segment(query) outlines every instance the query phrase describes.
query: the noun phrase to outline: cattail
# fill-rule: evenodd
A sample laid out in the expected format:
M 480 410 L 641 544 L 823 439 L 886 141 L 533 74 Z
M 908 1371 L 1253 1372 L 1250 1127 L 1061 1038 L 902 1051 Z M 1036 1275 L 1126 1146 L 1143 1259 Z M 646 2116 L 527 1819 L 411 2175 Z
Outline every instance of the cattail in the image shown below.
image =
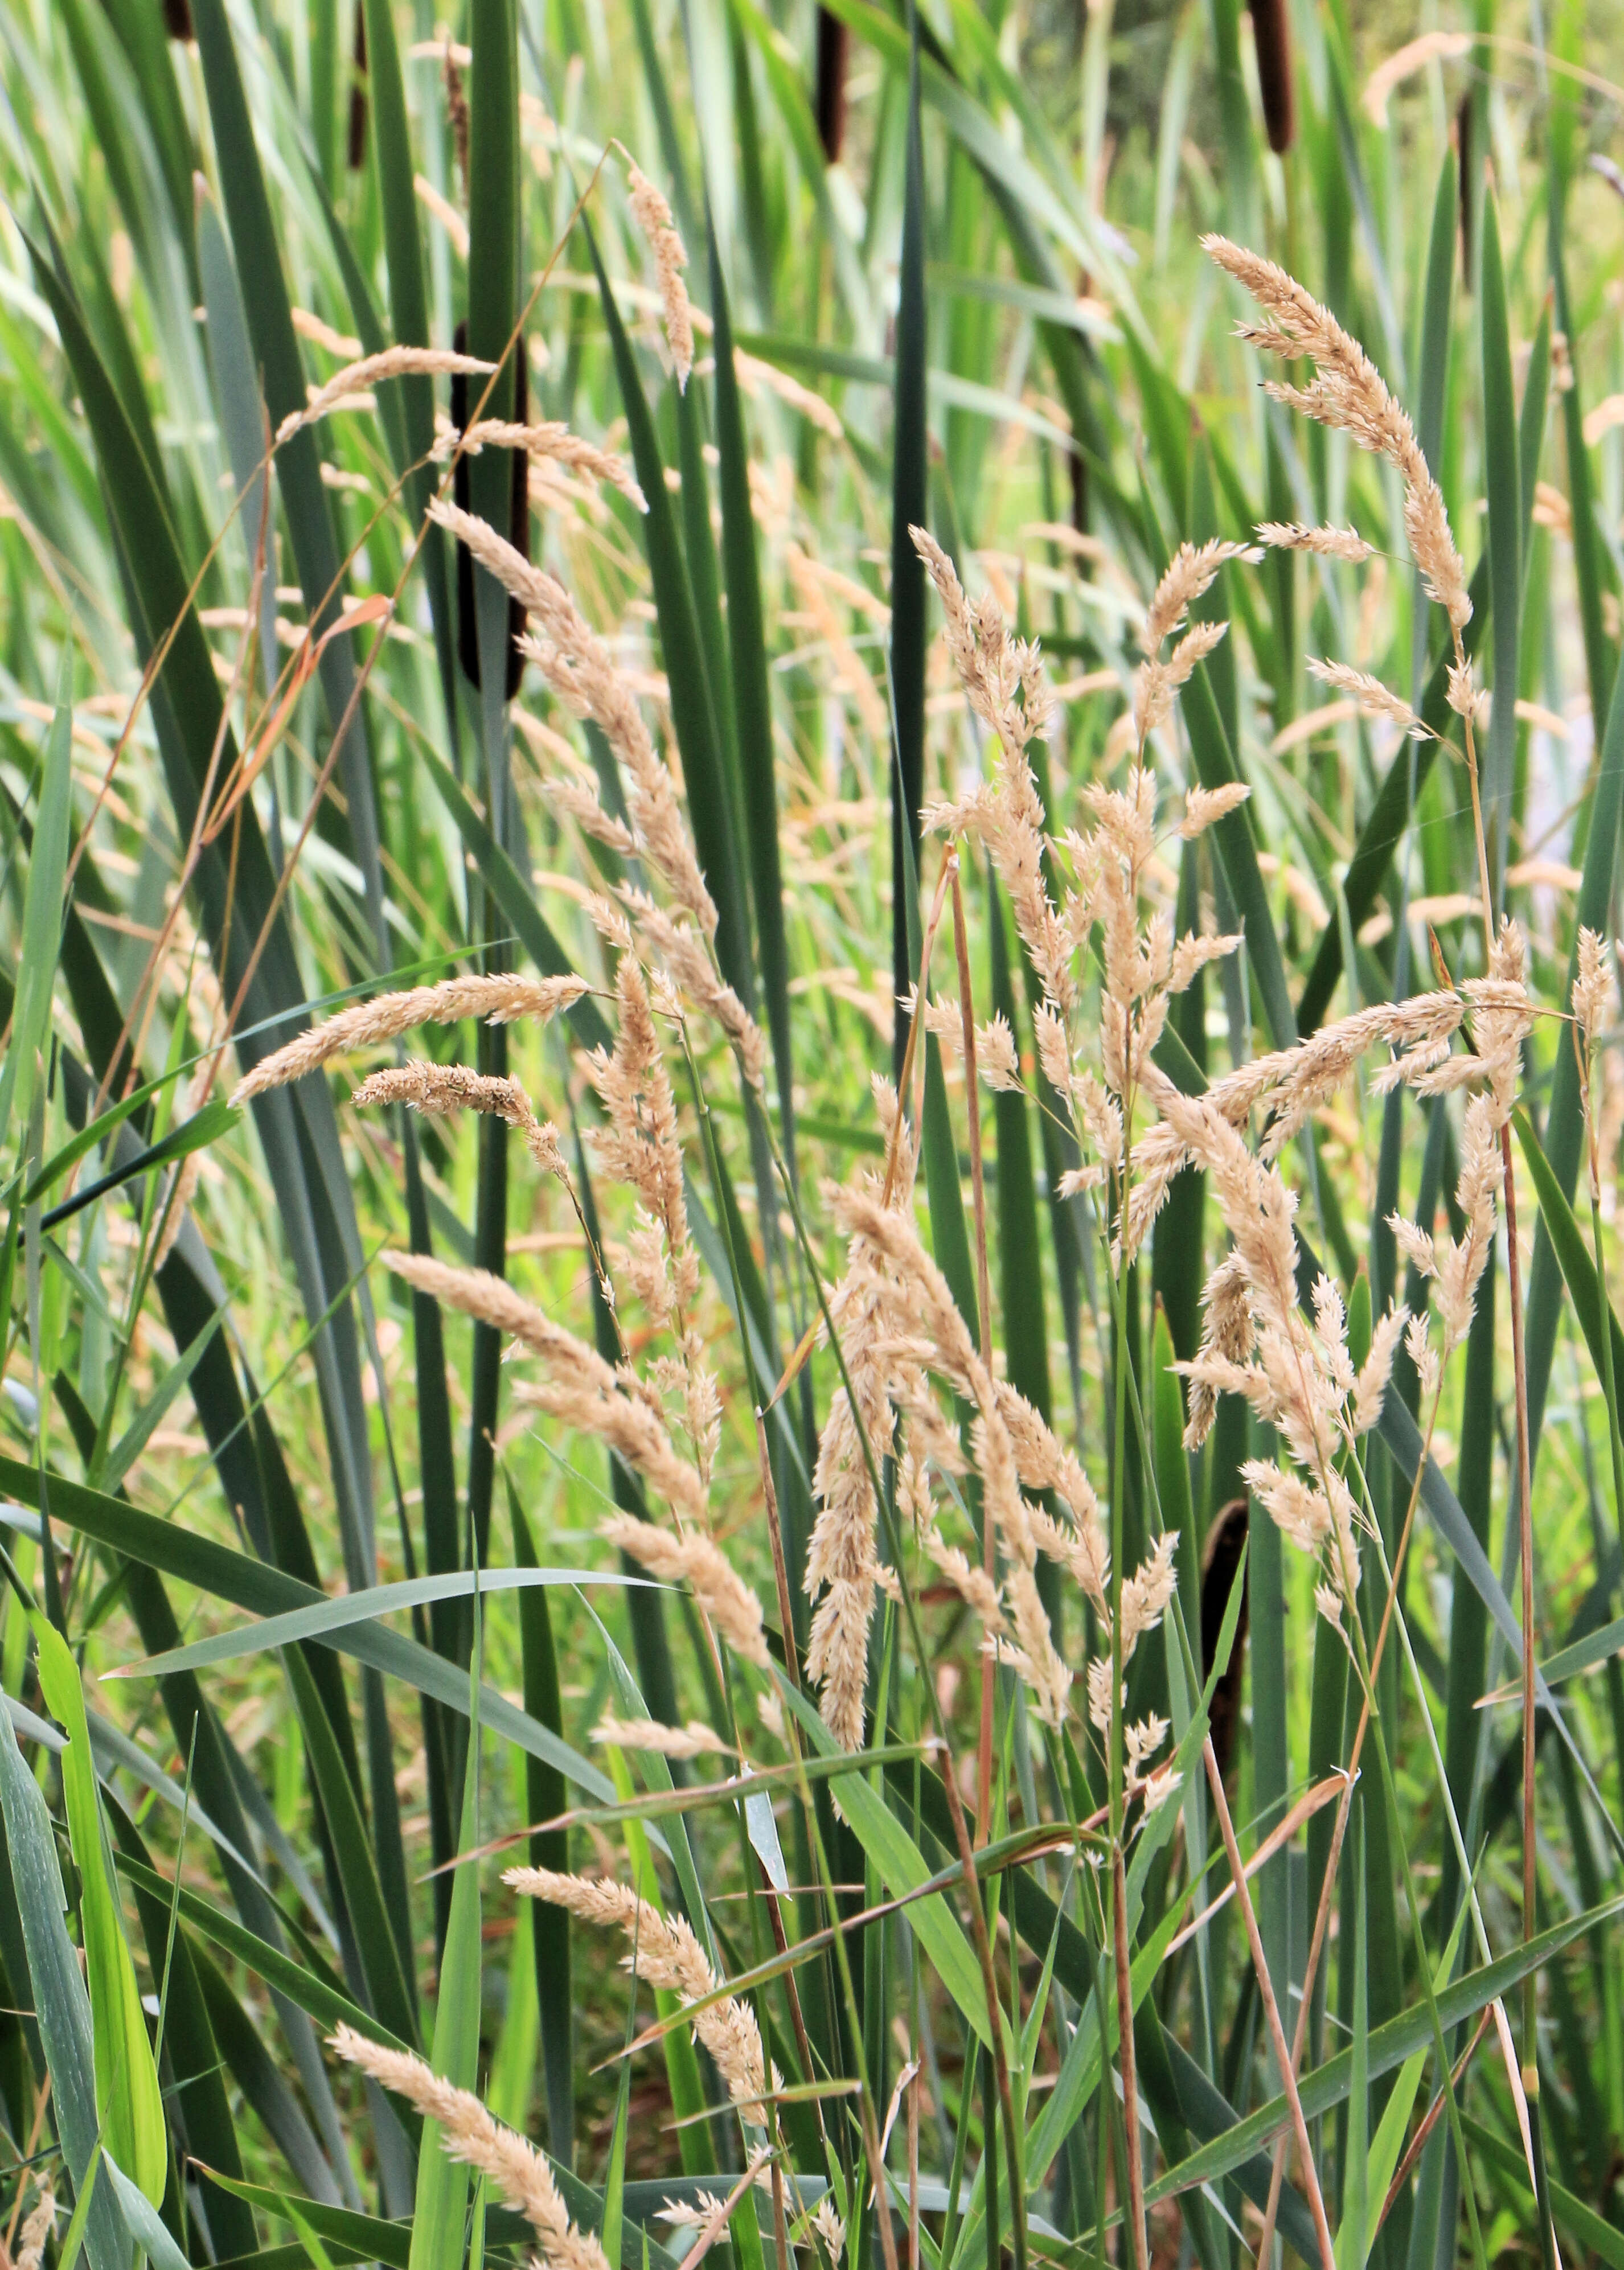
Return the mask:
M 41 2270 L 47 2241 L 54 2230 L 56 2207 L 54 2191 L 48 2184 L 41 2185 L 36 2203 L 21 2228 L 16 2270 Z
M 680 1536 L 627 1513 L 611 1517 L 600 1524 L 600 1534 L 653 1575 L 669 1583 L 687 1582 L 697 1601 L 720 1635 L 742 1659 L 766 1672 L 771 1666 L 760 1602 L 711 1538 L 697 1527 Z
M 347 155 L 348 170 L 353 173 L 360 172 L 364 165 L 368 104 L 367 57 L 365 10 L 363 5 L 355 6 L 352 52 L 352 72 L 348 121 Z
M 849 34 L 846 20 L 820 6 L 817 20 L 816 86 L 816 114 L 819 139 L 827 165 L 839 164 L 843 146 L 846 116 L 846 88 Z
M 1270 147 L 1276 154 L 1284 155 L 1291 148 L 1294 137 L 1294 98 L 1292 45 L 1287 0 L 1250 0 L 1260 97 Z
M 756 2125 L 765 2125 L 762 2109 L 770 2081 L 754 2011 L 738 1997 L 718 1994 L 723 1984 L 686 1920 L 666 1916 L 628 1888 L 605 1877 L 590 1878 L 544 1869 L 516 1867 L 506 1872 L 503 1881 L 519 1893 L 559 1906 L 582 1921 L 621 1929 L 628 1942 L 627 1967 L 651 1987 L 676 1994 L 685 2006 L 705 2005 L 693 2011 L 693 2029 L 709 2053 L 733 2100 Z M 782 2077 L 775 2065 L 770 2071 L 771 2091 L 782 2088 Z
M 342 1012 L 321 1026 L 311 1028 L 251 1068 L 234 1089 L 230 1102 L 237 1107 L 258 1094 L 303 1078 L 337 1056 L 375 1046 L 428 1023 L 455 1023 L 471 1017 L 488 1023 L 504 1023 L 528 1017 L 543 1022 L 573 1005 L 588 990 L 585 981 L 574 976 L 534 979 L 516 975 L 457 976 L 432 985 L 381 996 Z
M 364 391 L 379 383 L 398 376 L 489 373 L 495 366 L 459 352 L 397 345 L 346 365 L 311 394 L 303 410 L 289 413 L 277 428 L 274 445 L 278 449 L 297 431 L 319 420 L 345 397 Z
M 641 172 L 622 147 L 628 168 L 629 199 L 633 213 L 655 254 L 658 286 L 664 305 L 665 330 L 681 390 L 685 390 L 695 356 L 693 320 L 682 271 L 688 265 L 688 254 L 665 197 Z
M 445 39 L 442 68 L 449 119 L 451 128 L 458 169 L 466 196 L 470 177 L 471 115 L 456 51 L 448 28 Z
M 1395 401 L 1365 351 L 1313 296 L 1278 265 L 1219 236 L 1204 236 L 1202 248 L 1263 307 L 1272 321 L 1263 327 L 1243 327 L 1241 335 L 1266 352 L 1313 360 L 1316 375 L 1306 389 L 1271 381 L 1267 389 L 1274 397 L 1329 427 L 1347 431 L 1360 447 L 1389 459 L 1405 482 L 1405 522 L 1413 553 L 1429 594 L 1444 608 L 1457 639 L 1472 612 L 1465 571 L 1450 530 L 1443 500 L 1414 435 L 1412 422 Z
M 592 1740 L 604 1745 L 686 1760 L 710 1754 L 731 1754 L 730 1747 L 701 1720 L 691 1719 L 682 1727 L 671 1726 L 651 1719 L 626 1720 L 606 1713 L 592 1729 Z
M 1430 738 L 1429 730 L 1411 707 L 1371 673 L 1336 662 L 1310 657 L 1308 662 L 1309 672 L 1327 686 L 1351 697 L 1367 716 L 1386 719 L 1398 725 L 1405 733 L 1417 738 Z
M 329 2040 L 335 2051 L 436 2122 L 442 2150 L 485 2175 L 502 2198 L 524 2215 L 537 2234 L 541 2258 L 550 2270 L 610 2270 L 599 2238 L 573 2224 L 545 2158 L 525 2138 L 497 2123 L 478 2097 L 435 2073 L 423 2059 L 409 2052 L 384 2047 L 343 2024 Z
M 171 40 L 185 43 L 192 42 L 194 33 L 189 0 L 163 0 L 163 13 L 167 35 Z
M 1376 555 L 1377 548 L 1361 537 L 1356 530 L 1329 525 L 1310 526 L 1301 523 L 1263 523 L 1257 525 L 1256 533 L 1264 547 L 1296 550 L 1318 556 L 1360 563 Z

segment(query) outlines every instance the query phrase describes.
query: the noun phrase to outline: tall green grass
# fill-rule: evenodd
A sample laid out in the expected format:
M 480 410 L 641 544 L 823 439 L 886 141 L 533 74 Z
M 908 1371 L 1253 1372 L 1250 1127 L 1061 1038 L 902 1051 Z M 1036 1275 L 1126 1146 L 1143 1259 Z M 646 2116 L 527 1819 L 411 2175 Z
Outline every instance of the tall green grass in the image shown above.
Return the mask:
M 1623 97 L 1615 26 L 1564 0 L 1552 19 L 1479 7 L 1376 103 L 1391 36 L 1336 6 L 1190 6 L 1165 21 L 932 0 L 469 0 L 449 43 L 422 0 L 17 0 L 0 27 L 0 2197 L 9 2248 L 41 2185 L 55 2185 L 50 2258 L 392 2269 L 508 2258 L 532 2235 L 431 2133 L 323 2051 L 335 2027 L 419 2053 L 545 2148 L 570 2215 L 628 2270 L 673 2270 L 726 2198 L 710 2246 L 838 2268 L 810 2211 L 827 2199 L 853 2267 L 1136 2259 L 1127 2164 L 1141 2154 L 1149 2256 L 1235 2266 L 1257 2249 L 1272 2189 L 1279 2247 L 1319 2260 L 1316 2186 L 1342 2266 L 1624 2258 L 1624 1456 L 1616 998 L 1587 1082 L 1567 1020 L 1581 926 L 1613 932 L 1623 755 L 1616 176 L 1604 160 Z M 1482 974 L 1478 853 L 1463 765 L 1437 738 L 1403 740 L 1329 695 L 1311 659 L 1354 664 L 1450 726 L 1447 650 L 1409 558 L 1389 470 L 1264 396 L 1258 357 L 1229 336 L 1247 310 L 1197 237 L 1217 229 L 1278 257 L 1364 341 L 1436 471 L 1472 578 L 1466 649 L 1493 694 L 1479 739 L 1491 912 L 1515 914 L 1543 1015 L 1524 1051 L 1516 1143 L 1523 1360 L 1503 1238 L 1428 1443 L 1414 1368 L 1401 1358 L 1365 1455 L 1364 1628 L 1351 1653 L 1315 1613 L 1311 1569 L 1255 1507 L 1235 1587 L 1205 1566 L 1246 1458 L 1272 1454 L 1243 1403 L 1224 1397 L 1204 1450 L 1183 1448 L 1201 1286 L 1224 1233 L 1206 1177 L 1187 1168 L 1147 1254 L 1117 1272 L 1066 1111 L 1036 1060 L 1039 986 L 1003 889 L 968 853 L 932 937 L 930 987 L 959 1016 L 957 915 L 974 1021 L 1012 1028 L 1022 1083 L 983 1098 L 974 1129 L 960 1057 L 935 1031 L 908 1052 L 944 847 L 921 827 L 990 763 L 934 635 L 940 619 L 908 530 L 926 527 L 1076 685 L 1038 745 L 1053 831 L 1116 782 L 1145 603 L 1183 542 L 1248 540 L 1257 522 L 1352 523 L 1371 560 L 1230 562 L 1204 604 L 1229 637 L 1192 678 L 1157 759 L 1168 787 L 1251 791 L 1198 843 L 1165 845 L 1151 888 L 1183 929 L 1245 936 L 1178 1001 L 1158 1062 L 1185 1094 L 1334 1017 Z M 545 783 L 567 764 L 623 816 L 627 787 L 608 740 L 518 674 L 508 592 L 424 518 L 455 477 L 469 507 L 556 575 L 638 679 L 719 915 L 716 956 L 767 1038 L 765 1078 L 741 1082 L 729 1050 L 701 1035 L 671 1065 L 701 1279 L 694 1324 L 723 1396 L 709 1510 L 733 1563 L 760 1593 L 773 1673 L 719 1653 L 683 1589 L 639 1584 L 597 1536 L 605 1513 L 664 1519 L 630 1465 L 515 1398 L 503 1338 L 379 1265 L 385 1248 L 501 1274 L 611 1362 L 642 1332 L 600 1284 L 633 1224 L 625 1193 L 597 1171 L 589 1051 L 612 1044 L 613 955 L 591 895 L 649 879 Z M 884 1557 L 902 1573 L 871 1631 L 866 1748 L 841 1750 L 803 1681 L 819 1432 L 845 1380 L 830 1183 L 886 1169 L 871 1078 L 918 1094 L 919 1221 L 973 1340 L 1078 1450 L 1131 1571 L 1164 1530 L 1178 1536 L 1178 1592 L 1128 1669 L 1129 1709 L 1164 1712 L 1183 1774 L 1177 1795 L 1126 1845 L 1121 1977 L 1109 1836 L 1121 1787 L 1084 1710 L 1057 1734 L 905 1535 L 895 1471 L 876 1458 Z M 515 1078 L 555 1124 L 579 1205 L 491 1118 L 352 1112 L 344 1063 L 234 1111 L 236 1077 L 312 1023 L 383 991 L 478 971 L 581 972 L 592 988 L 546 1029 L 429 1027 L 412 1049 Z M 1426 1306 L 1385 1218 L 1397 1209 L 1443 1231 L 1459 1172 L 1457 1102 L 1360 1074 L 1285 1154 L 1306 1291 L 1322 1265 L 1339 1281 L 1355 1348 L 1394 1297 Z M 500 1870 L 515 1858 L 632 1881 L 747 1999 L 786 2084 L 768 2123 L 775 2187 L 738 2185 L 754 2131 L 731 2108 L 676 1998 L 627 1991 L 609 1937 L 545 1905 L 514 1901 Z M 391 346 L 450 348 L 471 415 L 553 420 L 625 456 L 648 505 L 565 468 L 515 510 L 513 452 L 435 449 L 452 396 L 443 377 L 388 378 L 271 445 L 347 361 Z M 1301 2103 L 1313 2181 L 1294 2148 L 1245 1904 L 1288 2040 L 1389 1580 L 1376 1717 L 1331 1881 L 1326 1948 L 1308 1997 Z M 700 311 L 698 363 L 679 389 L 656 308 L 654 264 L 628 208 L 621 143 L 668 196 Z M 1531 1903 L 1524 1890 L 1521 1398 L 1531 1457 L 1534 1828 Z M 599 1742 L 604 1717 L 701 1722 L 726 1753 Z M 1208 1720 L 1237 1727 L 1224 1786 L 1249 1891 L 1230 1885 L 1219 1795 L 1201 1769 Z M 1045 1605 L 1080 1678 L 1099 1620 L 1046 1569 Z M 950 1509 L 979 1553 L 981 1475 Z M 1537 2068 L 1527 2148 L 1514 2081 Z

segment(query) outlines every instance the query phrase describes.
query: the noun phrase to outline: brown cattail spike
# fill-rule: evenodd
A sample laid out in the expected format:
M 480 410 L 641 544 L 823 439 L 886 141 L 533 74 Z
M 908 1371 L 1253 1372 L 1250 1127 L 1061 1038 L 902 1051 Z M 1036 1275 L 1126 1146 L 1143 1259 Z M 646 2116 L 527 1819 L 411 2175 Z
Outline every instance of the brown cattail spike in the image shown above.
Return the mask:
M 352 59 L 353 66 L 348 121 L 347 161 L 350 172 L 360 172 L 365 160 L 368 100 L 367 56 L 364 5 L 358 4 L 355 9 Z
M 194 37 L 189 0 L 163 0 L 163 14 L 166 32 L 170 40 L 190 43 Z
M 1292 41 L 1287 0 L 1251 0 L 1255 48 L 1263 110 L 1270 148 L 1281 156 L 1290 149 L 1294 138 L 1294 99 Z
M 819 135 L 827 165 L 839 163 L 843 145 L 846 115 L 846 88 L 849 36 L 847 23 L 827 8 L 819 8 L 817 22 L 816 106 Z

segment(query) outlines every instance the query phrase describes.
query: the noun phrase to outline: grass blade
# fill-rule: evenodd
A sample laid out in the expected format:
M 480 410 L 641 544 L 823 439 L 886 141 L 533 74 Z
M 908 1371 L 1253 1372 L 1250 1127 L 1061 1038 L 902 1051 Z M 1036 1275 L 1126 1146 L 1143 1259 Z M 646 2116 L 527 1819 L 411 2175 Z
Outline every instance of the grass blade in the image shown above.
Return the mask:
M 908 0 L 908 65 L 903 222 L 894 391 L 890 672 L 894 742 L 892 772 L 893 996 L 906 998 L 918 969 L 918 945 L 910 946 L 908 909 L 916 893 L 916 881 L 904 886 L 905 870 L 917 875 L 923 775 L 924 703 L 927 635 L 925 571 L 908 531 L 928 522 L 927 329 L 925 280 L 925 197 L 920 114 L 919 30 L 914 0 Z M 900 1072 L 908 1039 L 906 1015 L 897 1010 L 893 1058 Z

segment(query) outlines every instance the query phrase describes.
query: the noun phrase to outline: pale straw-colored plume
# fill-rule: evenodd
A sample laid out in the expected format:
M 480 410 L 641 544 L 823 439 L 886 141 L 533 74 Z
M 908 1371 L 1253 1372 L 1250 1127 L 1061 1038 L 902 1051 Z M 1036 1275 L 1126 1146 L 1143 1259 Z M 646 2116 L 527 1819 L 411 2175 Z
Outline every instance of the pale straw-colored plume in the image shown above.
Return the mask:
M 1398 87 L 1431 62 L 1457 60 L 1471 55 L 1473 43 L 1470 34 L 1434 29 L 1403 45 L 1372 70 L 1361 98 L 1361 107 L 1375 125 L 1383 130 L 1388 126 L 1388 101 Z
M 252 1067 L 234 1088 L 231 1101 L 237 1106 L 264 1091 L 300 1079 L 337 1056 L 374 1047 L 428 1023 L 448 1024 L 470 1019 L 500 1024 L 528 1018 L 545 1022 L 581 998 L 589 989 L 584 980 L 572 976 L 536 979 L 516 975 L 459 976 L 432 985 L 382 995 L 359 1004 L 306 1032 Z
M 1079 991 L 1072 971 L 1073 941 L 1050 898 L 1044 872 L 1044 811 L 1027 752 L 1031 740 L 1048 737 L 1054 709 L 1038 646 L 1010 636 L 1002 612 L 990 592 L 972 607 L 948 556 L 927 530 L 915 525 L 909 533 L 942 601 L 946 644 L 973 712 L 1000 746 L 993 780 L 958 804 L 930 813 L 931 825 L 954 833 L 963 830 L 983 841 L 1010 899 L 1016 926 L 1045 990 L 1064 1015 L 1075 1007 Z
M 331 375 L 319 389 L 313 389 L 303 410 L 288 413 L 276 430 L 275 446 L 279 448 L 297 431 L 316 422 L 346 400 L 382 382 L 399 376 L 490 374 L 496 366 L 462 352 L 398 345 L 349 364 Z
M 772 1667 L 759 1599 L 738 1575 L 718 1545 L 704 1531 L 696 1528 L 680 1535 L 629 1514 L 616 1514 L 600 1523 L 600 1534 L 654 1576 L 667 1583 L 686 1583 L 716 1632 L 742 1659 L 766 1672 Z
M 52 2187 L 48 2183 L 42 2185 L 36 2202 L 21 2228 L 16 2270 L 41 2270 L 47 2241 L 54 2230 L 57 2203 Z
M 1429 731 L 1413 708 L 1374 674 L 1331 660 L 1310 657 L 1307 664 L 1310 674 L 1327 686 L 1352 698 L 1367 716 L 1384 719 L 1396 724 L 1405 733 L 1419 738 L 1427 737 Z
M 735 367 L 740 387 L 745 391 L 768 390 L 836 441 L 844 439 L 845 427 L 838 412 L 823 397 L 775 365 L 751 355 L 736 345 L 734 349 Z
M 731 1754 L 730 1747 L 703 1721 L 691 1718 L 683 1727 L 673 1726 L 648 1718 L 628 1720 L 606 1713 L 592 1729 L 592 1740 L 604 1745 L 686 1760 L 711 1754 Z
M 1183 797 L 1183 815 L 1179 821 L 1179 833 L 1188 843 L 1203 835 L 1227 812 L 1232 812 L 1251 795 L 1250 781 L 1225 781 L 1221 788 L 1190 788 Z
M 703 1521 L 706 1507 L 703 1489 L 695 1469 L 678 1454 L 654 1396 L 627 1368 L 612 1366 L 493 1272 L 442 1263 L 430 1257 L 397 1251 L 381 1257 L 384 1266 L 427 1295 L 515 1339 L 546 1363 L 550 1376 L 543 1383 L 521 1382 L 515 1386 L 515 1398 L 606 1443 L 686 1520 Z
M 1012 1027 L 1000 1013 L 975 1029 L 977 1075 L 996 1090 L 1018 1091 L 1022 1084 Z M 961 1061 L 965 1051 L 962 1013 L 956 1001 L 927 998 L 924 1016 L 925 1029 L 937 1037 L 945 1056 Z M 910 986 L 906 1000 L 910 1019 L 919 1015 L 917 983 Z
M 429 513 L 523 604 L 539 634 L 522 641 L 524 652 L 538 664 L 550 687 L 574 714 L 599 725 L 625 768 L 628 810 L 640 850 L 656 869 L 671 894 L 693 917 L 708 938 L 715 936 L 718 917 L 680 815 L 671 773 L 657 753 L 634 689 L 603 640 L 590 629 L 571 597 L 551 574 L 536 568 L 488 523 L 442 498 L 430 502 Z
M 521 424 L 510 420 L 480 419 L 460 435 L 449 431 L 434 453 L 438 458 L 458 453 L 478 455 L 486 446 L 524 451 L 530 458 L 554 463 L 584 473 L 619 490 L 643 514 L 648 510 L 647 500 L 627 460 L 575 434 L 560 419 Z
M 1243 327 L 1241 335 L 1261 349 L 1290 359 L 1307 357 L 1316 366 L 1314 378 L 1305 388 L 1272 381 L 1267 389 L 1279 399 L 1329 427 L 1347 432 L 1360 447 L 1386 458 L 1399 472 L 1405 489 L 1404 517 L 1413 554 L 1431 597 L 1446 611 L 1457 640 L 1472 613 L 1464 567 L 1454 541 L 1442 493 L 1416 440 L 1410 419 L 1393 398 L 1365 350 L 1307 290 L 1275 263 L 1216 234 L 1202 238 L 1203 249 L 1257 301 L 1270 319 L 1265 325 Z
M 1214 538 L 1199 545 L 1183 542 L 1162 575 L 1146 611 L 1139 638 L 1146 657 L 1134 681 L 1133 730 L 1141 750 L 1146 737 L 1167 721 L 1175 694 L 1224 635 L 1227 626 L 1221 623 L 1198 624 L 1166 661 L 1161 657 L 1161 648 L 1185 622 L 1189 608 L 1210 589 L 1225 563 L 1231 560 L 1255 560 L 1261 556 L 1257 548 Z
M 1072 1673 L 1057 1652 L 1034 1578 L 1039 1540 L 1031 1509 L 1021 1494 L 1020 1464 L 997 1386 L 976 1349 L 939 1269 L 923 1248 L 910 1213 L 884 1204 L 870 1185 L 860 1185 L 835 1194 L 835 1219 L 849 1240 L 851 1263 L 870 1294 L 880 1333 L 916 1370 L 921 1361 L 973 1406 L 972 1443 L 987 1511 L 997 1525 L 1006 1563 L 1003 1593 L 1012 1636 L 999 1649 L 1031 1689 L 1041 1717 L 1057 1725 L 1065 1714 Z
M 522 1084 L 515 1078 L 484 1075 L 465 1066 L 416 1061 L 373 1074 L 354 1092 L 351 1101 L 357 1108 L 403 1106 L 429 1116 L 449 1116 L 464 1109 L 501 1119 L 519 1133 L 537 1166 L 567 1183 L 568 1173 L 555 1126 L 539 1121 Z
M 409 2052 L 384 2047 L 343 2024 L 329 2040 L 337 2053 L 386 2088 L 405 2098 L 438 2125 L 441 2149 L 485 2175 L 503 2200 L 523 2214 L 537 2234 L 539 2255 L 549 2270 L 610 2270 L 597 2236 L 580 2229 L 571 2220 L 545 2158 L 523 2137 L 497 2122 L 477 2096 L 436 2074 L 423 2059 Z
M 693 323 L 683 273 L 689 262 L 687 251 L 664 195 L 648 179 L 620 145 L 627 167 L 629 200 L 633 214 L 653 251 L 667 338 L 680 389 L 685 389 L 694 360 Z
M 1272 548 L 1294 550 L 1318 556 L 1360 563 L 1375 555 L 1377 548 L 1363 538 L 1354 528 L 1298 523 L 1265 523 L 1257 524 L 1255 531 L 1263 545 Z
M 782 2088 L 782 2077 L 775 2065 L 769 2079 L 759 2027 L 753 2009 L 738 1997 L 717 1994 L 724 1984 L 686 1918 L 666 1916 L 631 1889 L 607 1877 L 593 1878 L 523 1866 L 506 1871 L 503 1881 L 519 1893 L 562 1908 L 585 1923 L 621 1929 L 629 1945 L 626 1966 L 649 1986 L 676 1994 L 685 2006 L 705 2003 L 693 2013 L 693 2027 L 728 2087 L 730 2097 L 753 2125 L 765 2125 L 764 2097 Z
M 1609 1020 L 1613 992 L 1605 944 L 1598 932 L 1582 925 L 1577 938 L 1577 966 L 1571 1002 L 1584 1047 L 1592 1048 Z
M 616 972 L 619 1024 L 612 1049 L 597 1048 L 588 1060 L 588 1071 L 604 1116 L 590 1133 L 593 1152 L 604 1175 L 631 1191 L 656 1236 L 634 1242 L 631 1283 L 656 1324 L 683 1332 L 699 1286 L 699 1262 L 689 1232 L 676 1104 L 643 975 L 634 958 L 623 955 Z

